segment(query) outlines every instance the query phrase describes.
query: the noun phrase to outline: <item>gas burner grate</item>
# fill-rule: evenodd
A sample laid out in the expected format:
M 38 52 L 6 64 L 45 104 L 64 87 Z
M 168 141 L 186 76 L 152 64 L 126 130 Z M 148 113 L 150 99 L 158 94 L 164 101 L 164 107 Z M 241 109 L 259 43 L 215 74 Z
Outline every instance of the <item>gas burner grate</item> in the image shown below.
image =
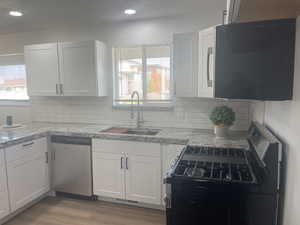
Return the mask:
M 228 157 L 233 158 L 245 159 L 245 154 L 244 150 L 240 149 L 226 148 L 222 148 L 204 147 L 192 146 L 188 146 L 186 151 L 185 154 L 189 155 L 208 156 L 209 156 Z
M 181 160 L 178 164 L 175 170 L 175 175 L 178 176 L 190 177 L 198 179 L 212 180 L 219 181 L 229 182 L 250 183 L 254 181 L 254 180 L 249 167 L 247 164 L 243 164 L 225 163 L 217 162 L 195 161 Z

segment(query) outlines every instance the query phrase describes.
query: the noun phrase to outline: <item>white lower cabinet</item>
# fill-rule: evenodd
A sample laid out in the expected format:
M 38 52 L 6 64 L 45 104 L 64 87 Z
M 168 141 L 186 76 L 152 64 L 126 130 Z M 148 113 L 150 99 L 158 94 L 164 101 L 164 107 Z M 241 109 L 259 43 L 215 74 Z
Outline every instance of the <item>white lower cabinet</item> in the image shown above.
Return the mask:
M 131 155 L 129 154 L 126 159 L 127 160 L 126 165 L 127 168 L 126 173 L 126 199 L 129 200 L 147 203 L 154 204 L 161 204 L 161 161 L 159 157 L 141 156 Z
M 14 211 L 22 207 L 46 193 L 50 190 L 49 180 L 49 176 L 47 144 L 47 138 L 42 138 L 37 140 L 36 140 L 25 143 L 7 148 L 6 149 L 7 171 L 8 183 L 9 195 L 11 210 Z
M 124 141 L 107 140 L 93 139 L 93 172 L 94 194 L 100 196 L 128 200 L 143 203 L 161 205 L 161 168 L 160 145 L 161 144 Z
M 94 194 L 101 196 L 104 196 L 113 198 L 124 199 L 125 197 L 125 176 L 124 171 L 121 167 L 122 159 L 124 160 L 124 155 L 118 154 L 114 154 L 98 152 L 93 152 L 93 174 Z
M 7 180 L 6 169 L 4 159 L 4 152 L 1 148 L 0 150 L 0 220 L 9 214 L 10 210 L 9 205 L 8 193 L 7 186 Z

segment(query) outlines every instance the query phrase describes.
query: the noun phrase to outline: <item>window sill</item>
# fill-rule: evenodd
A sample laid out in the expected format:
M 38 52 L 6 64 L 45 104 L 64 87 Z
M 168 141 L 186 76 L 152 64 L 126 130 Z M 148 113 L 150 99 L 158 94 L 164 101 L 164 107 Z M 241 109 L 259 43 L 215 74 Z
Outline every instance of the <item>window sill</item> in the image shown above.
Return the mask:
M 149 105 L 145 106 L 139 106 L 141 107 L 143 111 L 172 111 L 174 110 L 174 106 L 173 105 L 159 106 L 152 106 Z M 131 110 L 131 105 L 113 105 L 113 107 L 112 108 L 116 110 L 122 110 L 127 111 Z M 137 107 L 138 106 L 134 105 L 133 108 L 136 109 Z
M 30 100 L 0 100 L 0 106 L 29 106 L 30 104 Z

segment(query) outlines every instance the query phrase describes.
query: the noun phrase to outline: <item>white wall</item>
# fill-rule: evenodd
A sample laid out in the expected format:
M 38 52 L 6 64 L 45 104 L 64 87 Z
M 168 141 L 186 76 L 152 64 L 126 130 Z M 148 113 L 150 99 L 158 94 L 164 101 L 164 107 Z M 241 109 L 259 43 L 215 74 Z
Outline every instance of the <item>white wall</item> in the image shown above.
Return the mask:
M 275 102 L 255 102 L 251 104 L 252 117 L 259 121 L 264 121 L 273 131 L 279 135 L 286 145 L 287 169 L 286 196 L 285 202 L 284 219 L 284 225 L 299 225 L 300 223 L 299 205 L 300 199 L 300 177 L 299 173 L 300 169 L 300 140 L 299 136 L 300 130 L 300 61 L 300 17 L 298 17 L 297 22 L 296 52 L 295 64 L 294 93 L 293 101 Z M 265 103 L 265 109 L 263 108 Z
M 128 45 L 151 44 L 171 43 L 173 33 L 177 33 L 191 31 L 195 31 L 221 23 L 221 14 L 208 13 L 205 15 L 197 15 L 169 17 L 157 19 L 146 20 L 127 22 L 112 23 L 95 26 L 90 26 L 82 25 L 58 28 L 49 30 L 38 30 L 31 32 L 17 33 L 5 35 L 0 35 L 0 54 L 7 54 L 23 52 L 24 45 L 61 41 L 66 41 L 89 40 L 97 39 L 113 45 Z
M 80 26 L 37 31 L 33 32 L 4 35 L 0 36 L 0 54 L 18 53 L 23 51 L 23 46 L 31 44 L 52 42 L 59 41 L 69 41 L 98 39 L 107 42 L 110 46 L 127 45 L 154 44 L 171 43 L 173 33 L 195 31 L 221 23 L 221 13 L 217 15 L 212 13 L 207 12 L 207 14 L 172 17 L 134 22 L 119 23 L 100 25 L 96 27 Z M 129 122 L 129 111 L 116 110 L 112 108 L 112 73 L 110 73 L 109 86 L 110 96 L 106 98 L 70 98 L 66 97 L 52 98 L 33 98 L 32 101 L 30 118 L 34 121 L 67 122 L 108 123 L 120 123 L 124 124 Z M 249 107 L 248 102 L 195 99 L 177 99 L 173 111 L 163 112 L 145 112 L 146 125 L 151 126 L 196 127 L 194 128 L 213 128 L 207 116 L 214 105 L 227 104 L 233 107 L 237 113 L 237 121 L 233 129 L 244 130 L 248 128 L 249 122 Z M 20 120 L 24 119 L 24 108 L 14 108 L 14 115 Z M 3 113 L 0 113 L 0 118 L 11 112 L 12 108 L 7 108 L 3 107 Z

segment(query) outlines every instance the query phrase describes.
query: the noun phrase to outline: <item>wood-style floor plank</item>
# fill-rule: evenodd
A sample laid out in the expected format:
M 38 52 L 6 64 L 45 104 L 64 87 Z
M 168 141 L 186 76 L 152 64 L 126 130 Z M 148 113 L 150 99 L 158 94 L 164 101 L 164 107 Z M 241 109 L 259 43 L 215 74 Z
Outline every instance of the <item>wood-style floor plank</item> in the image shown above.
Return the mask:
M 4 225 L 165 225 L 165 215 L 163 211 L 140 208 L 118 204 L 99 201 L 91 201 L 77 200 L 58 197 L 49 197 L 28 209 Z

